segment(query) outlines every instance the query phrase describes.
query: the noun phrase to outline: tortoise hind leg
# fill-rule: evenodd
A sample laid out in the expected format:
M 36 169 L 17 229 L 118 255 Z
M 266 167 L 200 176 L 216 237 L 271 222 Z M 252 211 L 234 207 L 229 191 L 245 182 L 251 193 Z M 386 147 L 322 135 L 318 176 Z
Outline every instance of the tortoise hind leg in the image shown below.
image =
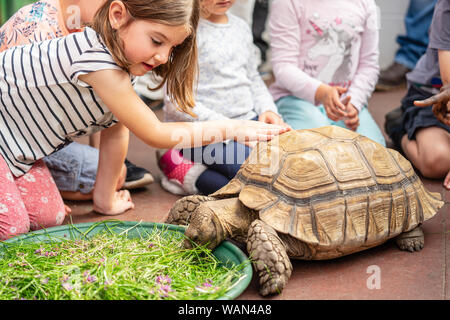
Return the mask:
M 424 246 L 424 235 L 421 227 L 416 227 L 416 228 L 408 232 L 401 233 L 401 234 L 397 236 L 396 241 L 398 247 L 402 250 L 413 252 L 414 251 L 420 251 Z
M 191 195 L 182 198 L 176 201 L 171 209 L 165 222 L 165 223 L 179 225 L 188 225 L 190 218 L 192 214 L 197 208 L 200 204 L 206 201 L 216 200 L 215 198 L 201 195 Z
M 292 266 L 286 251 L 286 247 L 273 228 L 260 220 L 256 220 L 251 223 L 248 231 L 247 250 L 259 277 L 260 287 L 259 293 L 264 296 L 271 294 L 279 294 L 284 288 L 292 272 Z

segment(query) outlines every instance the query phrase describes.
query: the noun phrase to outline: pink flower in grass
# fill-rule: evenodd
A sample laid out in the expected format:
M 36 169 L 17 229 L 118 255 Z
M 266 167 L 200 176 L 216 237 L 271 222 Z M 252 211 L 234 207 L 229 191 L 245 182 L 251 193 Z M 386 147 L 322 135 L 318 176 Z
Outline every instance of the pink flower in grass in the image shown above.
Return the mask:
M 172 279 L 168 276 L 157 276 L 155 280 L 156 282 L 159 286 L 158 293 L 159 293 L 161 297 L 168 297 L 170 292 L 174 291 L 171 287 Z
M 73 286 L 69 283 L 63 283 L 62 285 L 65 290 L 69 291 L 73 289 Z
M 169 276 L 157 276 L 156 279 L 156 283 L 161 284 L 171 284 L 172 280 Z

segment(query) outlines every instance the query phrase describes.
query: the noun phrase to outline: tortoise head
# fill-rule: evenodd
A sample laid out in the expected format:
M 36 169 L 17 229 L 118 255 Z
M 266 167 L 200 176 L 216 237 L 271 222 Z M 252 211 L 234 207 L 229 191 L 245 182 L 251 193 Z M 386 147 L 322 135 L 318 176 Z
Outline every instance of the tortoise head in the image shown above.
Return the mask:
M 185 232 L 185 236 L 187 237 L 184 242 L 184 247 L 189 249 L 193 247 L 192 241 L 199 245 L 203 245 L 207 244 L 207 248 L 213 249 L 219 245 L 226 237 L 225 232 L 223 229 L 222 225 L 217 216 L 207 204 L 207 202 L 202 204 L 195 210 L 190 219 L 190 223 Z

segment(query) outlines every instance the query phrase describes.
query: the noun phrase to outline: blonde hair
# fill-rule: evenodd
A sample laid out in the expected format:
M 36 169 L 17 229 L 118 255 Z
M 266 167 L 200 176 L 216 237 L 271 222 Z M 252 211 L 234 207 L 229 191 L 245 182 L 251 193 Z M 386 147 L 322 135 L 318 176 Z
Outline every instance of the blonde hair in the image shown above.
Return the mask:
M 152 90 L 160 89 L 165 83 L 168 95 L 182 111 L 195 117 L 191 110 L 195 106 L 194 97 L 194 88 L 198 71 L 196 35 L 199 17 L 199 0 L 120 0 L 124 5 L 128 12 L 131 18 L 123 28 L 134 20 L 148 20 L 157 23 L 172 26 L 186 26 L 190 34 L 181 44 L 173 48 L 167 63 L 159 66 L 152 70 L 154 73 L 162 78 L 162 83 Z M 113 29 L 109 20 L 109 10 L 111 3 L 115 0 L 107 0 L 98 11 L 91 26 L 101 36 L 114 58 L 118 65 L 128 72 L 131 64 L 126 57 L 123 50 L 124 46 L 118 34 L 117 30 Z

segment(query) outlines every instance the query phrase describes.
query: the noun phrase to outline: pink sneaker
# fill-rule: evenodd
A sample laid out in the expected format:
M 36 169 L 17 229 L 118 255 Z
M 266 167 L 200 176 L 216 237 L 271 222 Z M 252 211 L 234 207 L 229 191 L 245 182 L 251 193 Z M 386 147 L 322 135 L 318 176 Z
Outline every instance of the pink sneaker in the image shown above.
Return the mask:
M 187 195 L 198 194 L 199 192 L 195 185 L 197 178 L 208 168 L 202 164 L 193 162 L 187 159 L 183 158 L 181 152 L 175 149 L 169 149 L 158 159 L 158 165 L 163 173 L 161 180 L 161 186 L 167 191 L 179 195 Z

